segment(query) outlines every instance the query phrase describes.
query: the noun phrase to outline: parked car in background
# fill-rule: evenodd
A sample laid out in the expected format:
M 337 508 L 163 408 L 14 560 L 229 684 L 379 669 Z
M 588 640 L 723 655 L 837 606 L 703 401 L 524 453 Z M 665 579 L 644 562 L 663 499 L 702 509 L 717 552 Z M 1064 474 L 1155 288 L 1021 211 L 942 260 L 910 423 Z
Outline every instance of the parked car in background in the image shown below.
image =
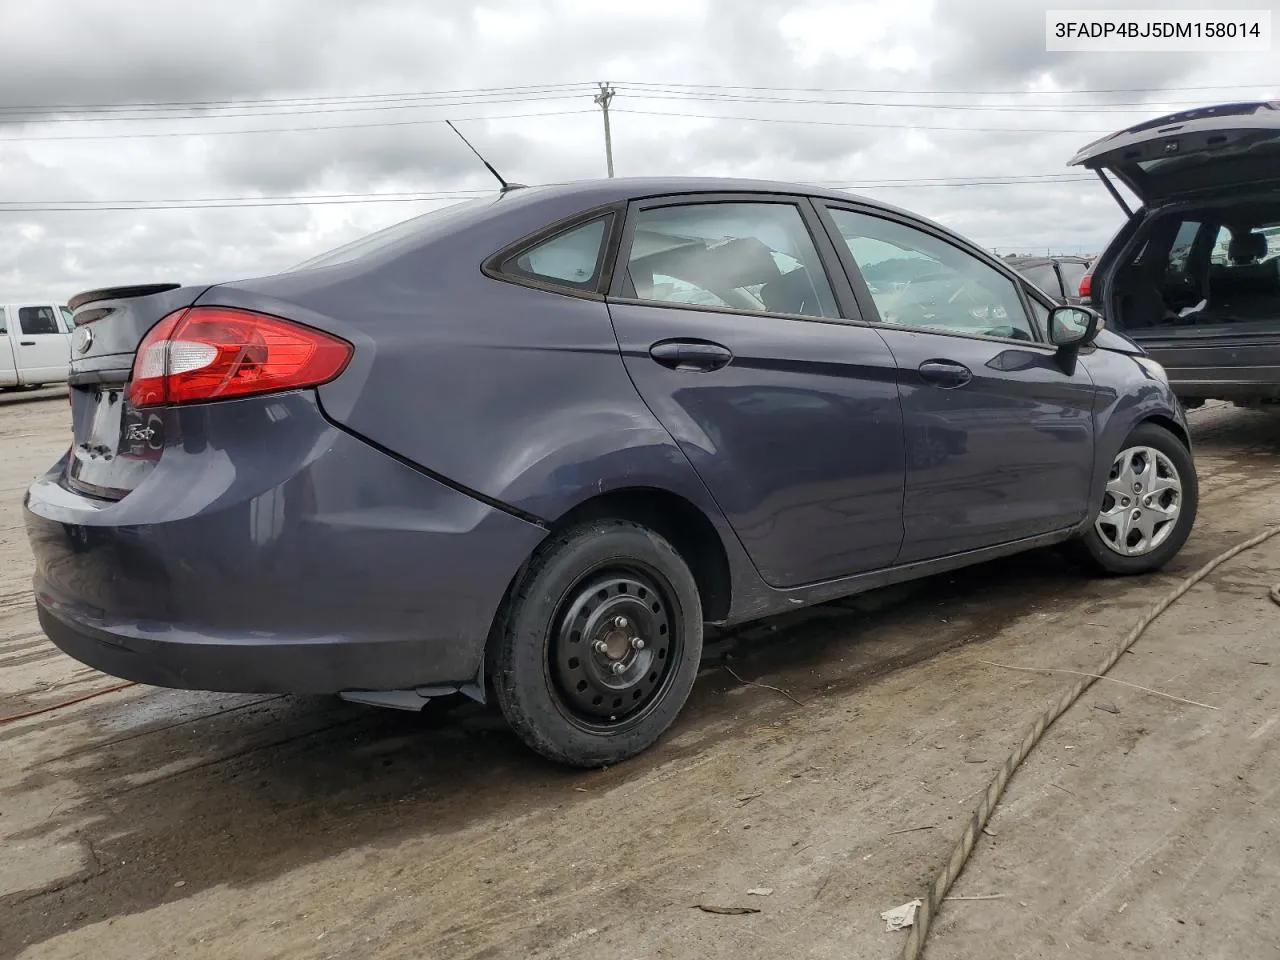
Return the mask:
M 1246 405 L 1280 402 L 1280 102 L 1250 102 L 1204 107 L 1151 120 L 1088 144 L 1070 161 L 1100 174 L 1129 218 L 1098 259 L 1089 283 L 1090 300 L 1106 316 L 1108 326 L 1126 334 L 1166 367 L 1175 390 L 1189 407 L 1214 397 Z M 1105 175 L 1123 183 L 1142 203 L 1133 211 Z
M 1004 258 L 1007 263 L 1060 304 L 1081 304 L 1081 284 L 1092 262 L 1091 258 L 1077 256 L 1059 255 L 1055 256 L 1011 256 Z
M 18 303 L 0 305 L 0 389 L 23 387 L 33 388 L 46 384 L 67 382 L 71 350 L 71 313 L 67 307 L 54 303 Z
M 616 763 L 652 745 L 681 711 L 698 671 L 704 624 L 728 625 L 1046 545 L 1071 541 L 1099 570 L 1125 575 L 1158 569 L 1180 549 L 1194 522 L 1198 489 L 1185 420 L 1159 366 L 1081 307 L 1058 307 L 998 259 L 937 224 L 872 201 L 796 185 L 713 179 L 616 179 L 512 190 L 421 216 L 275 276 L 226 284 L 99 289 L 72 298 L 78 328 L 93 335 L 72 361 L 72 447 L 26 494 L 39 622 L 62 650 L 110 674 L 160 685 L 212 690 L 334 693 L 366 703 L 413 708 L 448 692 L 495 700 L 520 738 L 546 756 L 581 767 Z

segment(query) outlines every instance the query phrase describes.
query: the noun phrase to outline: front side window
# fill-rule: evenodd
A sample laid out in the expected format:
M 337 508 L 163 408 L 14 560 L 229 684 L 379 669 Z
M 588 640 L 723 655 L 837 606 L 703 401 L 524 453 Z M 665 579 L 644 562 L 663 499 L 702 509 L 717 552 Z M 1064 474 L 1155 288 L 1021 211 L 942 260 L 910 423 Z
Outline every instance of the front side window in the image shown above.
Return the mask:
M 73 313 L 67 306 L 61 306 L 60 308 L 64 327 L 66 332 L 72 332 L 75 326 L 74 322 Z
M 22 334 L 28 336 L 58 334 L 62 332 L 57 318 L 52 307 L 44 306 L 19 308 L 19 321 Z
M 537 244 L 505 261 L 502 267 L 504 273 L 550 283 L 585 289 L 593 288 L 597 283 L 611 216 L 606 215 L 569 229 Z
M 900 223 L 846 210 L 829 210 L 838 231 L 868 285 L 882 323 L 960 334 L 1023 340 L 1037 340 L 1014 281 L 972 255 L 932 235 Z
M 634 236 L 627 264 L 627 295 L 646 301 L 820 318 L 838 317 L 835 299 L 814 244 L 798 207 L 788 203 L 706 202 L 642 210 L 636 215 Z

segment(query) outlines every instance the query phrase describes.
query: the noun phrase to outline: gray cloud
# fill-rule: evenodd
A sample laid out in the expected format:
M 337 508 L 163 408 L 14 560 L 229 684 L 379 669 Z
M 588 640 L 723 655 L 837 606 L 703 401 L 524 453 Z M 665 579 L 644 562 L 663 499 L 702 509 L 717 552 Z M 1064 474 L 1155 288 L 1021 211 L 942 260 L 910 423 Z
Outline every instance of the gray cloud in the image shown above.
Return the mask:
M 1099 246 L 1119 223 L 1119 210 L 1098 184 L 1043 179 L 992 186 L 926 186 L 884 182 L 941 177 L 984 179 L 1068 173 L 1063 164 L 1078 147 L 1104 133 L 1195 102 L 1275 95 L 1269 87 L 1244 87 L 1274 73 L 1272 57 L 1259 56 L 1049 54 L 1044 51 L 1043 8 L 1020 0 L 649 0 L 603 8 L 586 0 L 489 0 L 483 7 L 460 2 L 277 0 L 267 4 L 78 0 L 0 1 L 0 111 L 0 199 L 36 202 L 490 190 L 491 178 L 439 121 L 474 117 L 459 126 L 509 179 L 533 183 L 598 176 L 604 173 L 601 121 L 586 83 L 554 100 L 544 93 L 444 97 L 407 108 L 354 110 L 351 102 L 237 118 L 221 114 L 263 112 L 250 106 L 171 120 L 19 123 L 12 108 L 35 105 L 340 96 L 576 83 L 598 79 L 616 82 L 614 138 L 618 174 L 709 173 L 836 183 L 882 183 L 859 191 L 932 216 L 990 246 Z M 381 202 L 244 209 L 0 213 L 0 282 L 11 296 L 63 296 L 88 286 L 121 281 L 223 279 L 276 269 L 433 205 Z M 1163 88 L 1150 95 L 978 96 L 918 91 L 1026 90 L 1047 80 L 1064 89 Z M 714 85 L 691 99 L 660 89 L 677 83 Z M 230 135 L 214 131 L 331 126 L 346 128 Z M 1052 110 L 949 110 L 938 105 L 1048 107 Z M 733 97 L 843 100 L 827 104 L 738 101 Z M 823 121 L 815 124 L 766 122 L 736 117 Z M 1183 92 L 1172 88 L 1210 85 L 1240 88 Z M 1160 6 L 1204 6 L 1197 0 L 1162 0 Z M 1065 6 L 1105 8 L 1101 0 L 1075 0 Z M 687 114 L 685 119 L 629 111 Z

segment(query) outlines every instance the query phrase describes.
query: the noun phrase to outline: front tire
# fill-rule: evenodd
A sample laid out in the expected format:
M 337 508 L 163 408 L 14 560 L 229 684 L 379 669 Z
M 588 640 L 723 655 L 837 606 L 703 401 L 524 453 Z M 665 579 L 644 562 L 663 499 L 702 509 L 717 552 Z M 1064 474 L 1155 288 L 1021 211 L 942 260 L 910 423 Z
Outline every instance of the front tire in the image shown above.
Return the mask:
M 1198 484 L 1194 463 L 1187 447 L 1173 433 L 1155 424 L 1145 422 L 1134 429 L 1113 461 L 1100 510 L 1079 542 L 1086 557 L 1102 572 L 1114 575 L 1137 575 L 1159 570 L 1181 550 L 1192 530 L 1198 507 Z
M 495 698 L 512 729 L 530 748 L 554 761 L 577 767 L 592 768 L 619 763 L 647 749 L 671 726 L 690 695 L 701 657 L 703 633 L 701 605 L 696 583 L 683 559 L 661 535 L 629 521 L 609 520 L 586 523 L 553 536 L 538 549 L 496 624 L 490 655 Z

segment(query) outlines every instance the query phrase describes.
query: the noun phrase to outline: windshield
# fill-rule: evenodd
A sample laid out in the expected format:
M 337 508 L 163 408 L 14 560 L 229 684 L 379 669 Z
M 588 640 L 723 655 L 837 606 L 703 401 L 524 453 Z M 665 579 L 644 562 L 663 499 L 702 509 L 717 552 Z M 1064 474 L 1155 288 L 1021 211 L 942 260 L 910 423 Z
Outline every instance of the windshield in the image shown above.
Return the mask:
M 421 215 L 385 228 L 293 266 L 290 270 L 298 270 L 332 266 L 348 262 L 389 247 L 406 238 L 441 229 L 467 218 L 496 201 L 502 195 L 497 193 L 434 209 Z

